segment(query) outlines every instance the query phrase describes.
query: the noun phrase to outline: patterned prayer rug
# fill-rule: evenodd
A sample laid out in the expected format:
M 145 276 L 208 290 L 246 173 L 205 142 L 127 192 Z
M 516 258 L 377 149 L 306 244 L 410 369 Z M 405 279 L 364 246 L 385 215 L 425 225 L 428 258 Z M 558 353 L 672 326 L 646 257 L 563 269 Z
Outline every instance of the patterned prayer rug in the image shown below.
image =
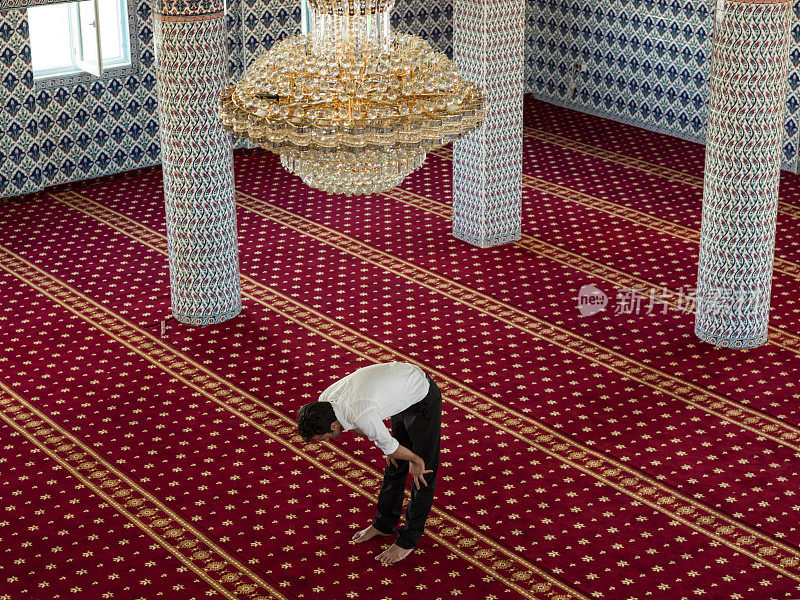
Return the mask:
M 523 238 L 519 243 L 481 251 L 451 237 L 451 152 L 438 151 L 400 189 L 354 199 L 317 193 L 283 170 L 275 156 L 256 150 L 235 155 L 244 313 L 230 322 L 206 328 L 160 323 L 169 313 L 167 246 L 160 170 L 151 169 L 0 208 L 0 367 L 0 600 L 35 599 L 451 599 L 784 599 L 800 596 L 800 466 L 800 310 L 796 307 L 800 268 L 800 178 L 783 175 L 769 345 L 748 351 L 721 350 L 697 341 L 692 332 L 702 190 L 702 146 L 526 99 L 525 105 Z M 349 538 L 372 518 L 384 459 L 367 440 L 345 435 L 334 443 L 304 444 L 295 433 L 294 412 L 336 379 L 361 366 L 391 360 L 416 362 L 439 383 L 444 395 L 442 458 L 434 508 L 417 551 L 396 566 L 382 567 L 373 558 L 389 539 L 351 546 Z

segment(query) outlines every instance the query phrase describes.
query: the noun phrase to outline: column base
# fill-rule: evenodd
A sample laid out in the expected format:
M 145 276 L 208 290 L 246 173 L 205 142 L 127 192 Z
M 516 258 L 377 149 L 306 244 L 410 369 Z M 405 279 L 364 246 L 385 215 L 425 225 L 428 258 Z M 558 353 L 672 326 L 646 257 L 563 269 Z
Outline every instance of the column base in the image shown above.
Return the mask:
M 720 336 L 703 330 L 696 326 L 695 333 L 699 339 L 712 345 L 722 347 L 734 349 L 745 349 L 758 347 L 768 343 L 768 334 L 749 338 L 736 338 Z
M 183 324 L 190 325 L 212 325 L 224 322 L 234 318 L 240 314 L 242 310 L 242 306 L 239 306 L 234 309 L 214 315 L 182 315 L 173 311 L 173 315 L 176 320 Z
M 503 245 L 520 241 L 521 235 L 520 231 L 514 233 L 491 237 L 487 237 L 477 236 L 453 229 L 452 234 L 455 238 L 480 248 L 488 248 Z

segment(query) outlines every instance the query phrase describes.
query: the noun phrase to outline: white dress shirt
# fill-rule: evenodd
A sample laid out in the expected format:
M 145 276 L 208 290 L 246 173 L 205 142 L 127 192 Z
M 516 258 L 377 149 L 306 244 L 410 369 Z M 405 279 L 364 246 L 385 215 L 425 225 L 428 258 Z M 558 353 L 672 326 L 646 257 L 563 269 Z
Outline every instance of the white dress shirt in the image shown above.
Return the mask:
M 392 437 L 383 421 L 399 413 L 425 398 L 429 390 L 429 385 L 425 373 L 416 365 L 396 362 L 373 365 L 361 368 L 334 383 L 321 393 L 319 400 L 331 402 L 335 414 L 344 431 L 358 428 L 387 455 L 396 451 L 400 443 Z

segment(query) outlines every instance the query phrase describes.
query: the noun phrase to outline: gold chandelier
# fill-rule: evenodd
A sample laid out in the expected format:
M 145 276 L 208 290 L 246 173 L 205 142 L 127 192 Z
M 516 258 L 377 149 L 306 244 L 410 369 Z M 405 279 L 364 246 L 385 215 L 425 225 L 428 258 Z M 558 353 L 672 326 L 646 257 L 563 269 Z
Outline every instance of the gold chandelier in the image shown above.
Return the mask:
M 359 195 L 392 189 L 424 162 L 426 153 L 452 141 L 477 128 L 484 119 L 483 91 L 457 74 L 452 62 L 417 36 L 393 34 L 389 21 L 393 1 L 308 0 L 308 33 L 284 39 L 260 55 L 239 82 L 225 90 L 221 97 L 221 118 L 224 128 L 256 145 L 280 154 L 283 168 L 300 176 L 307 185 L 327 192 Z

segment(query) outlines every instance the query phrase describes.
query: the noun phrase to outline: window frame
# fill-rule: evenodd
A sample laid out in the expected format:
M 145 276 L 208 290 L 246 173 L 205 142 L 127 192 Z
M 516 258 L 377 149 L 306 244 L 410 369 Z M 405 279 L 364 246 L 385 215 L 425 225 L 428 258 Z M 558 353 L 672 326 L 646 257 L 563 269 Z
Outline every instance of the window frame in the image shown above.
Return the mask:
M 52 2 L 43 2 L 35 6 L 46 6 L 54 4 L 67 4 L 69 12 L 69 30 L 70 44 L 72 51 L 71 64 L 58 67 L 53 67 L 36 71 L 32 70 L 34 84 L 48 86 L 53 84 L 70 83 L 76 78 L 97 80 L 99 78 L 81 68 L 78 64 L 82 57 L 82 44 L 78 12 L 78 0 L 69 0 L 65 2 L 58 1 Z M 117 22 L 118 33 L 122 42 L 121 46 L 122 56 L 105 61 L 101 58 L 101 63 L 103 68 L 100 80 L 119 74 L 122 69 L 126 74 L 138 70 L 138 64 L 134 64 L 134 54 L 135 34 L 131 31 L 130 14 L 132 7 L 132 0 L 116 0 L 119 7 L 119 18 Z
M 118 33 L 121 39 L 127 39 L 127 44 L 122 43 L 122 57 L 113 59 L 107 62 L 104 58 L 102 61 L 104 72 L 107 66 L 109 69 L 122 68 L 132 66 L 132 37 L 130 29 L 129 16 L 129 0 L 117 0 L 120 11 L 118 22 Z

